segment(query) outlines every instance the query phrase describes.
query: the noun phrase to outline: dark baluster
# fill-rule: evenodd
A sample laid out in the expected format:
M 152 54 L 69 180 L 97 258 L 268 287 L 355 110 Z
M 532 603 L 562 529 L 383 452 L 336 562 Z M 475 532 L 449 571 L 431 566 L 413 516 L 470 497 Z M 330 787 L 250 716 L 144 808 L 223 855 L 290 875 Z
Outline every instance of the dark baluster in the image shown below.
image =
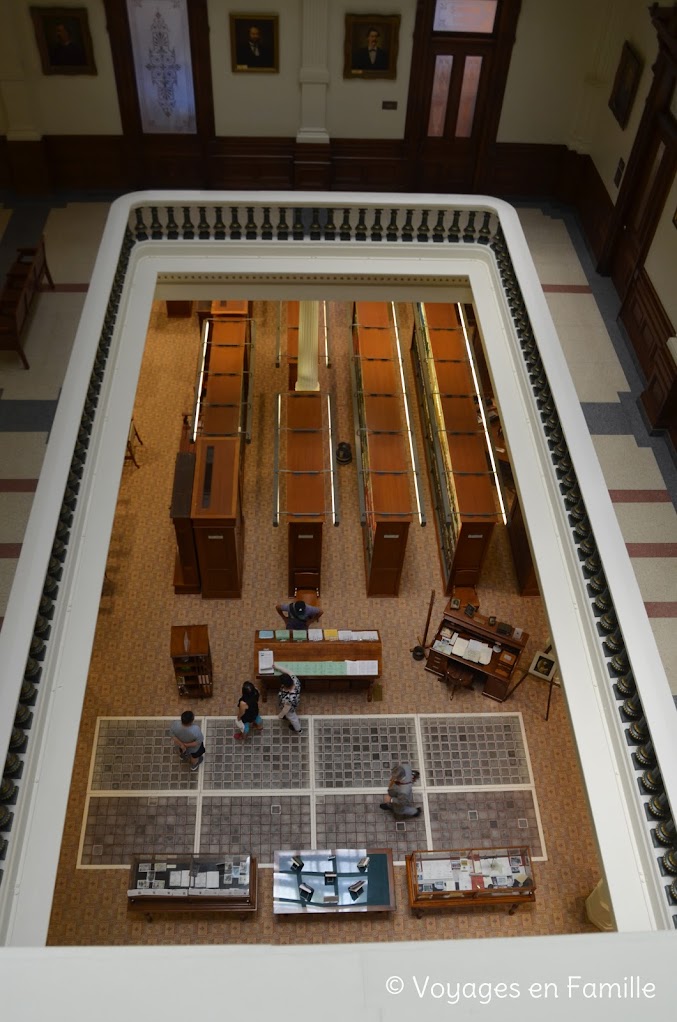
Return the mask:
M 39 612 L 41 616 L 47 619 L 52 619 L 54 612 L 54 602 L 49 598 L 43 594 L 40 600 L 39 607 Z M 36 664 L 36 668 L 40 666 Z
M 624 675 L 631 669 L 629 659 L 626 652 L 622 651 L 611 658 L 609 666 L 617 675 Z
M 444 223 L 444 210 L 438 210 L 437 219 L 432 231 L 432 238 L 433 242 L 442 242 L 445 240 Z
M 363 242 L 367 240 L 367 229 L 365 220 L 366 214 L 366 208 L 358 208 L 358 221 L 355 228 L 355 240 Z
M 638 763 L 642 766 L 651 767 L 656 763 L 656 757 L 652 742 L 648 741 L 637 749 L 635 755 Z
M 371 240 L 377 242 L 382 241 L 383 235 L 383 228 L 381 222 L 381 218 L 383 210 L 380 208 L 373 209 L 373 221 L 371 231 Z
M 460 217 L 461 213 L 460 210 L 453 210 L 452 222 L 449 228 L 448 237 L 448 241 L 451 242 L 456 243 L 460 241 Z
M 21 775 L 23 762 L 17 754 L 13 753 L 8 753 L 3 771 L 3 775 L 12 777 Z
M 648 811 L 656 818 L 666 820 L 670 818 L 671 811 L 667 797 L 665 793 L 661 792 L 651 798 L 647 804 Z M 674 843 L 672 841 L 668 843 Z
M 578 552 L 581 559 L 588 557 L 594 553 L 596 549 L 595 539 L 593 534 L 591 533 L 579 542 L 577 541 Z
M 199 220 L 197 229 L 199 239 L 206 240 L 210 239 L 210 229 L 206 214 L 206 206 L 198 206 L 199 214 Z
M 10 826 L 14 815 L 9 811 L 5 805 L 0 804 L 0 830 L 7 830 Z M 4 843 L 4 847 L 6 848 L 6 843 Z
M 311 224 L 309 230 L 309 236 L 311 240 L 321 240 L 322 235 L 321 232 L 321 226 L 319 220 L 319 208 L 312 208 L 311 219 Z
M 398 220 L 398 210 L 392 207 L 390 213 L 390 219 L 386 231 L 386 240 L 389 242 L 394 242 L 398 240 L 399 236 L 399 232 L 397 220 Z
M 151 237 L 154 240 L 161 240 L 163 237 L 163 232 L 162 225 L 159 219 L 158 207 L 154 206 L 151 206 L 151 223 L 150 227 Z
M 612 633 L 618 626 L 618 620 L 614 609 L 610 609 L 601 616 L 599 620 L 599 628 L 606 633 Z
M 616 629 L 615 631 L 606 636 L 602 642 L 608 656 L 614 655 L 622 650 L 624 645 L 622 633 L 621 633 L 620 629 Z
M 238 217 L 238 207 L 234 206 L 231 206 L 231 220 L 229 230 L 229 235 L 232 240 L 240 240 L 242 233 L 242 229 Z
M 32 713 L 29 707 L 18 703 L 15 714 L 14 723 L 16 727 L 21 728 L 29 729 L 32 722 Z
M 324 228 L 324 236 L 325 240 L 334 240 L 336 236 L 336 226 L 334 220 L 334 209 L 329 207 L 326 211 L 326 220 Z
M 584 502 L 581 500 L 570 509 L 570 519 L 574 522 L 582 521 L 586 516 L 586 510 Z
M 401 240 L 404 242 L 412 242 L 414 237 L 413 218 L 413 209 L 406 209 L 405 222 L 402 228 L 401 235 Z
M 48 639 L 51 631 L 51 627 L 48 620 L 40 614 L 36 618 L 34 629 L 34 634 L 44 639 Z
M 292 236 L 294 240 L 303 240 L 305 236 L 305 232 L 303 220 L 303 209 L 299 207 L 294 207 L 294 217 L 292 231 Z
M 22 682 L 19 699 L 20 702 L 25 705 L 34 705 L 35 701 L 36 701 L 38 689 L 31 682 L 24 678 Z
M 273 240 L 273 225 L 270 218 L 270 207 L 263 207 L 263 219 L 261 227 L 261 236 L 263 240 Z
M 622 705 L 623 712 L 630 720 L 639 720 L 643 715 L 642 705 L 638 695 L 636 693 L 634 696 L 626 700 Z
M 179 238 L 179 232 L 178 225 L 174 217 L 174 207 L 171 206 L 166 207 L 167 213 L 167 226 L 166 224 L 167 238 L 170 240 L 175 240 Z
M 489 211 L 485 211 L 483 215 L 483 220 L 478 232 L 478 243 L 488 245 L 491 241 L 491 233 L 490 224 L 491 214 Z
M 599 572 L 601 569 L 601 561 L 597 552 L 584 561 L 582 567 L 584 574 L 588 577 Z
M 476 233 L 475 223 L 476 211 L 469 211 L 465 228 L 463 232 L 463 241 L 467 243 L 474 242 Z
M 649 737 L 650 732 L 645 717 L 641 717 L 640 719 L 633 722 L 628 729 L 627 732 L 628 738 L 637 744 L 644 744 Z
M 0 780 L 0 803 L 9 803 L 14 797 L 18 789 L 11 779 L 4 776 Z M 27 712 L 30 718 L 30 711 Z
M 667 873 L 674 875 L 677 874 L 677 848 L 672 848 L 667 851 L 661 860 L 663 866 Z M 677 879 L 671 883 L 669 888 L 671 896 L 676 903 L 677 901 Z
M 424 243 L 429 241 L 430 229 L 428 224 L 429 210 L 421 210 L 421 220 L 417 232 L 417 241 Z
M 277 231 L 277 236 L 278 240 L 288 240 L 289 234 L 289 229 L 286 220 L 286 207 L 280 207 L 279 212 L 279 217 Z
M 657 826 L 653 833 L 659 843 L 665 846 L 675 846 L 677 843 L 677 832 L 673 819 L 669 818 Z
M 339 229 L 339 240 L 348 241 L 352 240 L 352 231 L 350 223 L 350 208 L 344 208 L 342 222 Z
M 27 743 L 27 737 L 21 728 L 14 727 L 12 730 L 9 743 L 9 750 L 16 753 L 24 751 Z
M 610 612 L 613 606 L 611 594 L 608 588 L 605 588 L 604 590 L 596 595 L 593 602 L 593 613 L 598 617 Z
M 135 211 L 136 226 L 135 224 L 135 236 L 137 241 L 141 241 L 148 240 L 148 231 L 143 218 L 143 210 L 138 208 Z
M 190 207 L 184 205 L 183 210 L 183 222 L 181 228 L 182 236 L 184 240 L 192 240 L 195 236 L 195 229 L 191 219 Z
M 215 206 L 214 209 L 215 213 L 214 230 L 214 238 L 217 240 L 225 240 L 226 236 L 226 226 L 223 220 L 222 210 L 222 206 Z
M 46 645 L 43 640 L 34 635 L 31 640 L 30 648 L 29 652 L 31 657 L 38 661 L 43 661 L 46 651 Z
M 645 791 L 650 794 L 656 794 L 662 792 L 664 788 L 660 769 L 657 767 L 644 771 L 640 778 L 640 784 Z
M 44 595 L 53 600 L 55 599 L 58 593 L 59 586 L 57 582 L 49 576 L 46 576 L 43 591 Z
M 245 238 L 249 240 L 256 240 L 258 236 L 258 230 L 254 215 L 254 207 L 252 206 L 247 207 L 247 221 L 245 225 Z

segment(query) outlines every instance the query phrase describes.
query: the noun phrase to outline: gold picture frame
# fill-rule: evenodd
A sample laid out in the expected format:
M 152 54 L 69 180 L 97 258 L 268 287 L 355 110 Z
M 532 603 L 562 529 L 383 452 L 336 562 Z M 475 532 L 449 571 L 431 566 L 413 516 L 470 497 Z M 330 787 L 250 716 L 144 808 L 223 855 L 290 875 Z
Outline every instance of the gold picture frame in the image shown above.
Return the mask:
M 343 77 L 350 79 L 396 79 L 396 74 L 399 39 L 400 15 L 385 16 L 381 14 L 369 15 L 359 15 L 345 14 L 344 69 Z
M 626 127 L 628 122 L 637 91 L 643 67 L 643 61 L 626 40 L 623 46 L 608 105 L 622 129 Z
M 231 50 L 231 70 L 235 73 L 279 73 L 279 16 L 271 14 L 247 14 L 231 13 L 229 17 Z
M 86 8 L 64 7 L 31 7 L 30 12 L 33 22 L 36 41 L 42 65 L 42 70 L 45 75 L 97 75 L 92 42 L 88 21 L 88 12 Z

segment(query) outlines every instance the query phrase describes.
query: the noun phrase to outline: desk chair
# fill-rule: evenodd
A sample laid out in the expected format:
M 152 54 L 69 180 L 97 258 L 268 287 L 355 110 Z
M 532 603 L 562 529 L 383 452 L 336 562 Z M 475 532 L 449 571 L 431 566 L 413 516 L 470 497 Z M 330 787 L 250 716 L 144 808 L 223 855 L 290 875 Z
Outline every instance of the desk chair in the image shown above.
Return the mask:
M 475 671 L 469 667 L 449 660 L 446 671 L 442 679 L 450 688 L 449 701 L 453 700 L 455 690 L 458 686 L 465 688 L 471 688 L 475 677 Z
M 293 591 L 292 595 L 294 600 L 302 600 L 306 603 L 321 609 L 320 596 L 320 576 L 319 572 L 299 572 L 294 572 L 293 581 Z
M 143 446 L 143 442 L 132 418 L 128 435 L 126 449 L 125 460 L 131 460 L 138 469 L 139 466 L 134 451 L 134 445 L 137 443 Z

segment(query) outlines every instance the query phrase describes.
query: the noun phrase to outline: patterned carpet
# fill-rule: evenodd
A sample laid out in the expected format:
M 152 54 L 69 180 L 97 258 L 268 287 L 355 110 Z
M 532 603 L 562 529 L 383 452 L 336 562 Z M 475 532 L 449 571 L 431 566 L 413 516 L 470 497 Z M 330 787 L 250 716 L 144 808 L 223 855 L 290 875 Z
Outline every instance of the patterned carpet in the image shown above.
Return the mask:
M 590 931 L 583 904 L 601 874 L 563 697 L 556 689 L 549 722 L 543 721 L 548 687 L 529 679 L 503 707 L 473 690 L 458 690 L 451 705 L 446 687 L 410 657 L 410 648 L 422 635 L 431 589 L 436 589 L 433 624 L 444 608 L 435 530 L 411 525 L 399 599 L 366 599 L 355 464 L 340 467 L 342 525 L 324 529 L 322 600 L 325 627 L 378 628 L 383 642 L 383 701 L 367 704 L 363 693 L 304 694 L 301 712 L 323 727 L 322 717 L 387 715 L 486 714 L 520 711 L 523 720 L 549 861 L 536 864 L 537 902 L 534 908 L 511 917 L 498 911 L 467 910 L 416 920 L 408 909 L 404 868 L 396 867 L 397 912 L 384 916 L 343 920 L 295 918 L 292 923 L 272 917 L 272 874 L 261 873 L 259 911 L 246 921 L 200 914 L 147 922 L 126 912 L 127 872 L 121 868 L 77 869 L 81 833 L 88 803 L 89 764 L 99 717 L 176 718 L 188 705 L 178 697 L 169 656 L 170 625 L 208 624 L 214 667 L 214 697 L 194 710 L 215 718 L 232 715 L 242 682 L 250 676 L 254 629 L 276 627 L 275 602 L 286 595 L 286 527 L 272 528 L 274 395 L 286 387 L 286 368 L 275 369 L 277 305 L 256 301 L 257 344 L 253 439 L 246 451 L 244 489 L 245 543 L 242 599 L 203 601 L 200 596 L 173 595 L 174 536 L 168 512 L 182 414 L 191 409 L 199 343 L 197 319 L 168 319 L 160 302 L 153 309 L 134 413 L 144 446 L 137 449 L 138 470 L 128 461 L 123 469 L 84 709 L 49 933 L 49 944 L 288 943 L 432 939 Z M 531 634 L 524 662 L 548 641 L 548 626 L 540 600 L 518 597 L 505 529 L 496 526 L 478 594 L 482 611 L 516 623 Z M 353 430 L 348 361 L 350 305 L 332 304 L 329 315 L 333 366 L 320 368 L 320 387 L 335 394 L 337 415 L 336 439 L 352 442 Z M 211 795 L 201 822 L 204 835 L 223 834 L 223 820 L 231 820 L 230 794 Z M 456 840 L 459 831 L 435 794 L 427 799 L 434 844 Z M 407 384 L 413 399 L 413 379 L 406 351 L 412 310 L 398 306 Z M 473 764 L 459 753 L 445 783 L 463 785 L 472 776 Z M 419 461 L 424 464 L 419 421 L 414 419 Z M 294 801 L 303 825 L 303 796 L 288 795 Z M 232 741 L 224 724 L 222 741 L 226 756 Z M 511 782 L 518 763 L 505 755 Z M 435 755 L 431 752 L 424 769 L 435 772 Z M 529 816 L 525 806 L 512 806 L 520 819 Z M 427 479 L 423 490 L 429 512 L 431 504 Z M 442 737 L 430 732 L 429 749 Z M 320 846 L 330 844 L 317 826 Z M 337 795 L 324 795 L 326 809 Z

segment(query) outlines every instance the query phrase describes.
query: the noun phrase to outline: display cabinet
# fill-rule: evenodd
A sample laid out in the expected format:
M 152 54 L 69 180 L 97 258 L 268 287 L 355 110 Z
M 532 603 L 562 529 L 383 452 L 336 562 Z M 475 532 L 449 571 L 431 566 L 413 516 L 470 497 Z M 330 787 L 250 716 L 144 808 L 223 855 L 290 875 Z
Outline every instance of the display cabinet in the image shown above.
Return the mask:
M 175 559 L 174 586 L 175 594 L 195 594 L 200 592 L 200 577 L 191 516 L 191 507 L 195 468 L 195 454 L 191 451 L 180 451 L 176 458 L 170 515 L 174 527 L 177 550 Z
M 207 625 L 171 626 L 170 653 L 179 695 L 194 698 L 210 697 L 213 693 L 213 672 Z
M 199 437 L 195 444 L 196 464 L 191 509 L 191 517 L 201 580 L 201 593 L 204 598 L 237 598 L 241 597 L 244 541 L 244 520 L 242 512 L 242 441 L 235 437 Z
M 477 388 L 469 340 L 456 307 L 451 305 L 427 303 L 416 307 L 412 349 L 412 356 L 429 473 L 434 500 L 435 518 L 446 594 L 450 594 L 455 586 L 475 586 L 478 582 L 495 523 L 504 519 L 488 433 L 487 421 Z
M 409 475 L 416 465 L 412 463 L 413 445 L 407 444 L 408 430 L 405 412 L 406 398 L 395 339 L 395 327 L 390 304 L 379 302 L 355 302 L 353 317 L 353 357 L 351 361 L 359 494 L 368 596 L 398 596 L 409 528 L 413 517 Z
M 511 916 L 519 906 L 534 904 L 536 887 L 533 873 L 531 851 L 528 846 L 487 849 L 470 849 L 415 851 L 406 857 L 409 905 L 419 918 L 427 911 L 480 905 L 503 906 L 508 908 Z
M 363 849 L 318 849 L 299 851 L 276 851 L 274 858 L 273 896 L 274 914 L 301 914 L 324 913 L 344 914 L 395 911 L 395 897 L 392 854 L 390 849 Z
M 131 864 L 128 891 L 128 907 L 130 911 L 143 912 L 150 920 L 155 913 L 193 912 L 197 911 L 251 913 L 257 910 L 257 860 L 247 854 L 167 854 L 154 852 L 135 856 Z

